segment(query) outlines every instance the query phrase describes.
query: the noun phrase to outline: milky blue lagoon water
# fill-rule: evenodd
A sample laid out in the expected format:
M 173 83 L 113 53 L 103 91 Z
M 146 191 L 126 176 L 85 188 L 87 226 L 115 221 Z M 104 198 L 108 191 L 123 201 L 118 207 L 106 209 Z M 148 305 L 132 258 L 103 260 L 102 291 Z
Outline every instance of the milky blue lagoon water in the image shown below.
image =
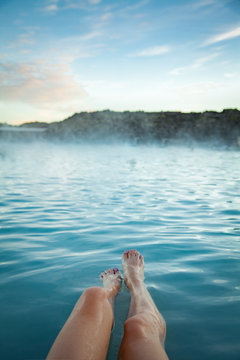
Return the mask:
M 1 341 L 0 358 L 6 360 L 44 359 L 52 343 L 68 316 L 78 298 L 86 287 L 100 285 L 98 276 L 106 267 L 121 266 L 121 255 L 124 249 L 135 248 L 144 254 L 146 267 L 145 272 L 146 285 L 167 323 L 167 334 L 166 349 L 170 359 L 183 360 L 217 359 L 222 360 L 239 360 L 240 354 L 240 152 L 235 151 L 198 148 L 114 145 L 34 144 L 2 144 L 0 146 L 0 262 L 0 300 L 1 318 L 0 337 Z M 128 290 L 124 287 L 116 299 L 115 314 L 116 318 L 112 336 L 108 358 L 115 360 L 123 329 L 123 322 L 127 313 L 129 298 Z

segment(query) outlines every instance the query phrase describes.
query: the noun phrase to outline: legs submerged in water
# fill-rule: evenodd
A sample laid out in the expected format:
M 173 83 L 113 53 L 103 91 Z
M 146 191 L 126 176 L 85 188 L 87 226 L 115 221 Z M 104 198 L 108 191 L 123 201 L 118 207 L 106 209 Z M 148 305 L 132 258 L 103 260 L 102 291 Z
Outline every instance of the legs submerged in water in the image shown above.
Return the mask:
M 143 360 L 147 359 L 152 360 L 166 360 L 168 358 L 164 349 L 164 342 L 166 334 L 166 329 L 165 322 L 158 310 L 144 284 L 144 261 L 143 256 L 139 254 L 136 250 L 132 250 L 123 252 L 122 263 L 125 283 L 131 292 L 131 300 L 128 318 L 124 325 L 124 335 L 119 352 L 119 360 Z
M 55 341 L 48 355 L 47 360 L 103 360 L 106 358 L 113 321 L 113 307 L 114 299 L 120 288 L 122 283 L 120 271 L 116 268 L 107 270 L 100 275 L 103 284 L 103 288 L 97 287 L 88 288 L 82 295 L 75 306 L 71 314 Z M 158 310 L 144 284 L 144 258 L 135 250 L 130 250 L 123 253 L 122 260 L 122 264 L 125 282 L 131 293 L 131 300 L 128 318 L 124 325 L 124 335 L 119 352 L 118 360 L 167 360 L 168 358 L 164 349 L 164 343 L 166 332 L 166 328 L 164 320 Z
M 55 341 L 48 355 L 47 360 L 53 359 L 84 360 L 103 360 L 106 358 L 113 321 L 113 304 L 115 296 L 121 287 L 122 281 L 121 275 L 119 270 L 115 268 L 106 271 L 100 275 L 103 284 L 103 288 L 97 287 L 88 288 L 82 295 L 75 306 L 71 314 Z

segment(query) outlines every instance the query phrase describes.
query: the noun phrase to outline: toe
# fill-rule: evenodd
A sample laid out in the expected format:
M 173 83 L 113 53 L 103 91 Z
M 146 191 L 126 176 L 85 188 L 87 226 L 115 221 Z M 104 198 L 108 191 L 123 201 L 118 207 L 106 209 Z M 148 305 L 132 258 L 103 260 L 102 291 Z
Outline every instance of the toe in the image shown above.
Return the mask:
M 140 255 L 138 251 L 136 249 L 132 249 L 129 251 L 131 257 L 132 256 L 139 256 Z
M 116 267 L 112 268 L 110 268 L 106 270 L 100 274 L 100 279 L 103 280 L 103 279 L 108 277 L 110 275 L 116 275 L 116 277 L 120 277 L 121 279 L 121 274 L 119 269 Z
M 114 274 L 116 274 L 120 273 L 119 269 L 116 267 L 115 266 L 112 270 Z
M 144 259 L 142 255 L 139 255 L 139 259 L 140 265 L 143 265 L 144 263 Z

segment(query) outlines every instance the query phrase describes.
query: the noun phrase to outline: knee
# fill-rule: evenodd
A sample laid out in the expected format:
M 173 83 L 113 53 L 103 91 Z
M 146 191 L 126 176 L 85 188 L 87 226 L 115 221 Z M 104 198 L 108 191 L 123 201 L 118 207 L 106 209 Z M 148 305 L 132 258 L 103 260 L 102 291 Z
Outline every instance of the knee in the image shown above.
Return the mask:
M 164 320 L 161 318 L 156 318 L 154 314 L 148 313 L 150 314 L 139 314 L 134 316 L 127 319 L 124 325 L 124 331 L 125 335 L 129 338 L 138 339 L 150 338 L 148 336 L 159 338 L 163 344 L 165 339 L 166 333 L 166 328 Z
M 112 312 L 112 308 L 109 301 L 108 302 L 107 296 L 103 288 L 97 287 L 92 287 L 85 290 L 79 299 L 74 308 L 71 315 L 74 316 L 78 316 L 76 317 L 83 316 L 89 318 L 99 319 L 99 317 L 103 317 L 106 313 Z
M 97 287 L 93 287 L 86 289 L 81 296 L 74 309 L 74 313 L 80 313 L 85 315 L 95 317 L 100 315 L 98 314 L 100 314 L 104 313 L 110 309 L 111 309 L 111 306 L 107 298 L 107 297 L 106 293 L 103 288 Z
M 132 317 L 131 317 L 125 321 L 124 326 L 124 331 L 125 335 L 129 338 L 144 338 L 149 335 L 149 331 L 151 331 L 151 326 L 149 322 L 144 315 L 136 315 Z
M 88 288 L 83 292 L 82 296 L 86 303 L 90 306 L 94 303 L 95 304 L 97 304 L 105 302 L 107 300 L 107 296 L 105 291 L 103 288 L 97 287 L 90 287 L 92 288 Z

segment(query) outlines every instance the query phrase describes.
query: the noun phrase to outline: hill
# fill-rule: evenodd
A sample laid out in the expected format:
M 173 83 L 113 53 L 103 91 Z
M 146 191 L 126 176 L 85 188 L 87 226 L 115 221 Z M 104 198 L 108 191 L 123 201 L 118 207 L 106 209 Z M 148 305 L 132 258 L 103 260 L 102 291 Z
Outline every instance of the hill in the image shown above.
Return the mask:
M 70 117 L 62 121 L 48 124 L 43 122 L 29 123 L 25 123 L 18 127 L 0 126 L 0 138 L 11 139 L 37 138 L 53 140 L 78 141 L 76 142 L 93 141 L 103 142 L 122 141 L 130 141 L 136 143 L 144 143 L 155 142 L 159 143 L 194 142 L 211 142 L 224 144 L 228 146 L 240 146 L 240 112 L 236 109 L 226 109 L 221 112 L 209 111 L 201 113 L 161 112 L 145 112 L 141 111 L 135 112 L 116 112 L 107 110 L 88 113 L 88 112 L 77 113 Z

